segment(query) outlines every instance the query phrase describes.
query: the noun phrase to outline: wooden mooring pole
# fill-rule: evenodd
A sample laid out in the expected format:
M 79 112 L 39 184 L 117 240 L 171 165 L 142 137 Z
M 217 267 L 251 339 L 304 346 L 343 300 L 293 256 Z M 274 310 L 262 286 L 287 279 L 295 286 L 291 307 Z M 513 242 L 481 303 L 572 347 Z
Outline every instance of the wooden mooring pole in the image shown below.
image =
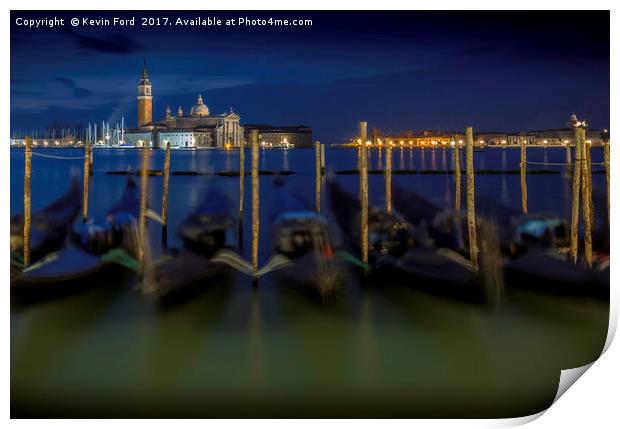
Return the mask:
M 149 159 L 149 151 L 148 142 L 145 141 L 142 150 L 142 162 L 140 188 L 140 204 L 138 238 L 139 240 L 139 259 L 140 269 L 143 275 L 144 274 L 146 245 L 146 220 L 148 200 L 148 181 Z
M 458 142 L 455 142 L 454 152 L 455 174 L 455 211 L 460 213 L 461 207 L 461 173 L 460 150 Z
M 90 167 L 91 167 L 90 158 L 91 154 L 90 149 L 90 143 L 86 142 L 85 146 L 84 157 L 84 166 L 83 189 L 83 211 L 82 215 L 83 219 L 83 222 L 86 222 L 88 215 L 89 189 Z
M 361 141 L 359 165 L 360 163 L 360 175 L 359 180 L 361 211 L 360 215 L 361 237 L 361 259 L 364 264 L 368 264 L 368 181 L 368 171 L 367 148 L 366 142 L 367 138 L 367 122 L 359 122 L 359 137 Z
M 478 257 L 477 234 L 476 225 L 474 177 L 473 152 L 473 131 L 472 127 L 466 127 L 466 164 L 467 186 L 467 214 L 468 232 L 471 264 L 476 270 L 478 267 Z
M 580 127 L 579 132 L 581 133 L 582 157 L 583 159 L 582 164 L 582 207 L 584 234 L 584 252 L 586 264 L 588 267 L 592 267 L 593 256 L 592 251 L 592 238 L 593 214 L 592 193 L 591 195 L 592 187 L 591 165 L 590 150 L 590 144 L 585 141 L 585 129 Z
M 167 219 L 168 201 L 169 185 L 170 163 L 170 158 L 171 154 L 170 149 L 170 142 L 166 142 L 166 149 L 164 165 L 163 189 L 162 196 L 162 213 L 161 215 L 162 219 L 162 223 L 165 229 L 167 226 Z
M 316 212 L 319 213 L 321 212 L 321 182 L 322 174 L 321 151 L 321 143 L 317 140 L 315 143 L 315 202 Z
M 572 181 L 572 193 L 571 218 L 570 256 L 573 263 L 577 263 L 578 247 L 579 211 L 582 168 L 581 165 L 583 160 L 582 155 L 581 133 L 579 132 L 579 128 L 576 127 L 574 132 L 575 148 L 574 164 L 572 170 L 573 174 Z
M 526 179 L 527 171 L 526 148 L 526 143 L 525 139 L 520 139 L 520 167 L 521 189 L 522 211 L 524 214 L 528 214 L 528 207 L 527 184 Z
M 607 201 L 608 224 L 610 221 L 610 151 L 609 142 L 603 143 L 604 155 L 604 162 L 606 177 Z
M 392 153 L 391 142 L 386 142 L 386 157 L 385 178 L 386 206 L 386 210 L 388 214 L 392 214 Z
M 24 212 L 23 235 L 23 259 L 24 267 L 27 267 L 30 263 L 30 240 L 31 218 L 31 179 L 32 141 L 31 137 L 26 137 L 25 142 L 25 160 L 24 183 Z
M 323 173 L 325 170 L 325 145 L 323 144 L 321 144 L 321 172 Z
M 244 195 L 245 173 L 245 141 L 241 138 L 239 145 L 239 199 L 239 220 L 241 225 L 243 220 L 244 206 Z
M 250 139 L 252 153 L 251 166 L 252 207 L 252 239 L 251 254 L 252 266 L 255 274 L 258 270 L 258 256 L 259 234 L 259 145 L 258 130 L 251 130 Z

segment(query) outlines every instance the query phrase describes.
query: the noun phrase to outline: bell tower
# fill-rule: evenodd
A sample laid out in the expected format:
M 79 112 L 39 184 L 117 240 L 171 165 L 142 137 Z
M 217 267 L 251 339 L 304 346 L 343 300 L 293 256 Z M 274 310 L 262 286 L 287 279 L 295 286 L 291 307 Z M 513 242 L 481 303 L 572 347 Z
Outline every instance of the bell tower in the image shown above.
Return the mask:
M 145 59 L 143 66 L 142 73 L 138 85 L 138 93 L 137 97 L 138 109 L 138 127 L 141 127 L 152 122 L 152 86 L 149 79 Z

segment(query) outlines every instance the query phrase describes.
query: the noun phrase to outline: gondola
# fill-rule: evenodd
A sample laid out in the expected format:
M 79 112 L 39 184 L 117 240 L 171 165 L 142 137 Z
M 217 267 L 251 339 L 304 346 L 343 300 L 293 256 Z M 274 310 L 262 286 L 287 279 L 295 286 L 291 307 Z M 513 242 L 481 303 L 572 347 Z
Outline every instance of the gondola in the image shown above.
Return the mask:
M 136 258 L 138 245 L 136 228 L 139 211 L 139 191 L 132 176 L 128 176 L 127 185 L 119 201 L 102 215 L 83 223 L 75 223 L 64 246 L 24 270 L 20 278 L 15 282 L 12 293 L 19 302 L 44 300 L 72 294 L 111 281 L 118 282 L 120 275 L 133 275 L 137 268 Z
M 59 198 L 41 210 L 32 214 L 31 219 L 30 242 L 30 262 L 35 263 L 45 256 L 59 249 L 64 242 L 71 225 L 80 212 L 82 198 L 80 185 L 77 178 L 73 177 L 68 190 Z M 11 281 L 20 276 L 23 268 L 23 239 L 24 217 L 20 215 L 11 216 L 10 225 L 11 236 L 10 241 Z
M 518 211 L 485 197 L 477 199 L 476 214 L 480 221 L 495 225 L 503 257 L 503 265 L 508 286 L 572 295 L 581 295 L 607 299 L 609 295 L 609 276 L 608 259 L 602 253 L 594 269 L 586 268 L 583 263 L 571 264 L 566 249 L 569 240 L 566 222 L 557 216 L 550 214 L 536 214 L 524 215 Z M 464 217 L 452 212 L 441 209 L 422 197 L 401 187 L 394 186 L 393 199 L 394 207 L 413 225 L 424 224 L 432 238 L 439 244 L 463 254 L 467 238 L 466 224 Z
M 390 213 L 377 207 L 369 207 L 368 226 L 369 258 L 368 265 L 363 268 L 367 276 L 377 278 L 383 283 L 391 277 L 398 282 L 405 281 L 413 287 L 436 294 L 453 298 L 485 303 L 492 299 L 481 278 L 466 259 L 455 251 L 445 248 L 439 249 L 431 245 L 424 231 L 415 228 L 396 212 Z M 332 210 L 348 241 L 354 254 L 360 255 L 360 202 L 331 179 L 328 185 Z
M 336 257 L 336 250 L 332 233 L 325 217 L 310 209 L 303 199 L 298 195 L 291 192 L 283 186 L 282 180 L 279 178 L 274 181 L 274 191 L 271 205 L 273 213 L 270 218 L 272 242 L 274 253 L 288 259 L 291 263 L 276 271 L 276 276 L 285 287 L 295 288 L 323 303 L 334 301 L 342 296 L 342 288 L 344 277 L 344 263 Z
M 211 186 L 202 199 L 199 205 L 181 224 L 178 231 L 183 247 L 178 250 L 171 250 L 158 261 L 153 268 L 151 275 L 146 278 L 153 292 L 161 299 L 164 306 L 182 301 L 205 289 L 207 280 L 224 277 L 230 270 L 230 266 L 236 263 L 245 263 L 236 257 L 237 241 L 237 224 L 230 200 L 223 192 Z

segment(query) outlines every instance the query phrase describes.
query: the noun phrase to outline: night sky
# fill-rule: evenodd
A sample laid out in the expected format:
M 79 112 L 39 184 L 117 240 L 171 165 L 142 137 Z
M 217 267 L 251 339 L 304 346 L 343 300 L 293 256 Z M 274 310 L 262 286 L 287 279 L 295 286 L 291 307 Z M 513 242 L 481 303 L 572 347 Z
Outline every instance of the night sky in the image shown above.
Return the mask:
M 594 129 L 609 126 L 609 12 L 247 12 L 11 12 L 11 130 L 41 128 L 57 120 L 73 125 L 105 120 L 114 123 L 124 116 L 129 127 L 136 124 L 136 87 L 143 60 L 147 60 L 154 93 L 154 119 L 163 119 L 165 106 L 170 105 L 174 114 L 180 104 L 187 113 L 200 92 L 213 114 L 234 108 L 243 123 L 312 126 L 314 138 L 328 143 L 339 142 L 354 135 L 357 121 L 364 120 L 386 132 L 428 129 L 458 130 L 472 124 L 477 131 L 510 131 L 565 127 L 572 112 L 588 120 Z M 313 19 L 312 27 L 140 27 L 141 16 L 179 18 L 215 16 L 223 20 L 238 16 Z M 69 18 L 80 17 L 136 17 L 135 27 L 70 27 Z M 38 18 L 55 16 L 66 20 L 65 27 L 31 29 L 15 25 L 16 17 Z

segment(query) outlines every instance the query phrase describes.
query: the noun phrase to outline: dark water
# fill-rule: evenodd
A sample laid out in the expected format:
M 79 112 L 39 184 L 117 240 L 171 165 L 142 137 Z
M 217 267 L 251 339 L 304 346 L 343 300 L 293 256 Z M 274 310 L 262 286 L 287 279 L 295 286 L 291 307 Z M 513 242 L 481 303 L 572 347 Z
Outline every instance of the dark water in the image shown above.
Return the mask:
M 71 297 L 11 312 L 11 391 L 13 416 L 170 416 L 187 417 L 226 416 L 321 417 L 325 416 L 480 417 L 515 417 L 540 411 L 554 400 L 561 369 L 584 365 L 599 356 L 607 333 L 608 305 L 588 299 L 563 297 L 508 288 L 499 308 L 492 309 L 422 293 L 406 284 L 361 284 L 351 275 L 343 302 L 323 307 L 272 275 L 261 278 L 257 289 L 252 288 L 251 280 L 240 275 L 205 285 L 205 292 L 184 305 L 162 312 L 150 297 L 139 294 L 134 280 L 111 281 L 105 286 Z M 139 166 L 138 151 L 96 149 L 89 207 L 92 214 L 103 211 L 117 200 L 124 188 L 126 178 L 104 173 Z M 233 203 L 238 201 L 238 177 L 201 176 L 170 176 L 169 246 L 179 246 L 175 232 L 182 219 L 197 205 L 202 192 L 213 180 L 229 191 Z M 306 196 L 310 208 L 314 201 L 314 150 L 261 150 L 260 169 L 296 171 L 284 179 L 289 188 Z M 82 160 L 55 160 L 33 157 L 32 194 L 34 211 L 44 206 L 67 188 L 72 168 L 81 174 Z M 570 182 L 563 167 L 535 167 L 559 169 L 560 175 L 528 175 L 529 212 L 546 211 L 568 216 L 570 205 Z M 238 168 L 238 154 L 231 151 L 172 151 L 172 171 L 192 170 L 206 172 Z M 393 182 L 416 191 L 442 206 L 453 206 L 454 182 L 453 175 L 418 175 L 394 175 Z M 393 169 L 453 169 L 451 150 L 407 149 L 393 151 Z M 520 208 L 520 177 L 516 175 L 476 175 L 476 196 L 487 195 L 513 207 Z M 476 169 L 518 169 L 519 149 L 491 149 L 475 153 Z M 271 256 L 268 223 L 272 177 L 260 176 L 261 224 L 260 265 Z M 23 210 L 23 151 L 11 150 L 11 215 Z M 327 149 L 327 169 L 340 170 L 356 168 L 356 150 Z M 528 161 L 566 162 L 566 149 L 528 149 Z M 150 177 L 149 204 L 157 211 L 161 206 L 162 177 Z M 384 204 L 382 175 L 370 175 L 371 204 Z M 161 227 L 152 222 L 148 226 L 154 258 L 161 253 Z M 353 192 L 357 192 L 358 176 L 338 175 L 338 180 Z M 150 168 L 163 169 L 164 152 L 153 152 Z M 371 153 L 371 168 L 381 168 L 386 158 L 376 150 Z M 605 192 L 605 175 L 593 174 L 593 189 Z M 80 156 L 79 150 L 53 150 L 54 155 Z M 250 179 L 246 183 L 246 213 L 250 213 Z M 250 234 L 245 233 L 244 256 L 249 260 Z M 593 148 L 592 162 L 602 161 L 602 150 Z M 247 215 L 245 231 L 250 227 Z

